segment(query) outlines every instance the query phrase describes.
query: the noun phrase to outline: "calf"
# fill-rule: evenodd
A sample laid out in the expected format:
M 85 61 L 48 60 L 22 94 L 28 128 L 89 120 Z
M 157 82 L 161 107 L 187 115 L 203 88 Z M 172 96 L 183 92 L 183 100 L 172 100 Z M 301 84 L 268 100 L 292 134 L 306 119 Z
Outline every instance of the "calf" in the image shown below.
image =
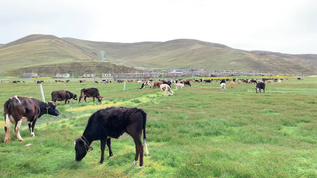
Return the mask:
M 75 145 L 76 155 L 75 160 L 80 161 L 84 158 L 88 151 L 93 149 L 91 143 L 96 140 L 100 140 L 101 144 L 101 158 L 99 164 L 102 164 L 104 160 L 104 156 L 105 146 L 107 144 L 109 151 L 109 157 L 113 156 L 111 145 L 111 138 L 118 138 L 125 132 L 129 134 L 133 139 L 135 144 L 136 152 L 134 164 L 136 164 L 140 156 L 140 162 L 139 166 L 142 167 L 143 165 L 143 147 L 141 139 L 143 129 L 143 138 L 146 156 L 148 153 L 146 139 L 146 120 L 147 114 L 141 109 L 136 108 L 114 107 L 103 109 L 97 111 L 91 115 L 88 121 L 86 128 L 81 137 L 75 140 Z
M 48 114 L 52 115 L 57 116 L 61 113 L 60 112 L 56 107 L 55 103 L 51 101 L 46 103 L 38 100 L 34 98 L 24 97 L 12 96 L 14 97 L 11 97 L 5 102 L 4 106 L 4 110 L 5 128 L 4 126 L 5 133 L 5 137 L 4 141 L 5 143 L 9 143 L 10 139 L 10 122 L 15 125 L 15 131 L 17 135 L 17 137 L 19 141 L 23 141 L 23 140 L 19 132 L 19 130 L 23 120 L 27 120 L 29 128 L 32 136 L 35 136 L 34 131 L 35 124 L 38 118 L 39 118 L 44 114 Z
M 140 88 L 141 89 L 146 88 L 144 87 L 149 86 L 151 89 L 151 82 L 150 81 L 147 81 L 143 82 Z
M 221 88 L 224 92 L 226 90 L 225 86 L 226 87 L 225 79 L 222 79 L 220 83 Z
M 186 79 L 182 80 L 182 81 L 184 85 L 188 85 L 191 86 L 191 85 L 189 80 L 184 80 Z
M 99 102 L 101 102 L 103 97 L 101 95 L 100 97 L 99 90 L 96 88 L 85 88 L 81 90 L 81 94 L 79 100 L 79 104 L 81 100 L 81 98 L 85 97 L 84 98 L 85 103 L 86 102 L 86 98 L 89 97 L 93 97 L 93 101 L 95 104 L 95 98 L 97 98 Z
M 51 93 L 52 101 L 56 102 L 57 101 L 64 101 L 65 99 L 65 103 L 66 105 L 67 100 L 69 105 L 69 100 L 72 99 L 77 100 L 77 94 L 71 92 L 67 90 L 60 90 L 58 91 L 54 91 Z
M 261 90 L 262 88 L 264 94 L 265 92 L 265 83 L 263 82 L 259 82 L 258 84 L 257 82 L 256 89 L 256 93 L 260 92 L 261 94 Z
M 183 83 L 176 83 L 175 85 L 176 89 L 175 87 L 176 91 L 179 86 L 181 89 L 185 86 L 184 85 Z
M 156 87 L 160 87 L 161 83 L 162 84 L 164 83 L 160 81 L 156 81 L 155 83 L 154 81 L 153 88 L 154 90 Z
M 161 93 L 161 97 L 164 90 L 165 92 L 165 96 L 167 94 L 168 95 L 167 91 L 168 93 L 169 91 L 169 93 L 172 97 L 173 93 L 173 92 L 168 84 L 162 84 L 160 85 Z

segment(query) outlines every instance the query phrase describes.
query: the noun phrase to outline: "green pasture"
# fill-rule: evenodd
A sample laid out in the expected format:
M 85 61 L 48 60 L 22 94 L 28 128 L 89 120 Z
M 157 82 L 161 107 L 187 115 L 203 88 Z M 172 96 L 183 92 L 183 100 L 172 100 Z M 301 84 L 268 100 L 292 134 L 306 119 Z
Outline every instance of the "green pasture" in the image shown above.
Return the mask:
M 125 90 L 123 84 L 114 83 L 110 84 L 94 84 L 92 79 L 78 85 L 78 79 L 71 79 L 70 83 L 55 83 L 53 79 L 44 79 L 43 87 L 46 101 L 50 101 L 50 93 L 55 90 L 68 90 L 78 94 L 82 88 L 97 87 L 104 98 L 101 104 L 94 104 L 89 97 L 87 103 L 72 100 L 66 105 L 62 102 L 57 102 L 57 106 L 61 113 L 59 117 L 44 115 L 37 121 L 35 128 L 35 137 L 31 137 L 26 124 L 21 126 L 21 132 L 24 142 L 19 142 L 14 132 L 14 126 L 11 124 L 11 140 L 9 144 L 4 144 L 4 130 L 0 131 L 0 177 L 161 177 L 317 177 L 317 78 L 306 77 L 300 81 L 290 77 L 280 83 L 266 84 L 266 93 L 256 93 L 254 84 L 236 84 L 232 90 L 228 81 L 226 91 L 221 91 L 219 82 L 205 83 L 198 83 L 192 82 L 192 87 L 186 86 L 182 89 L 175 90 L 173 85 L 174 96 L 161 96 L 159 89 L 146 88 L 139 90 L 141 84 L 133 83 L 126 83 Z M 106 157 L 103 165 L 98 165 L 100 158 L 100 142 L 96 141 L 92 143 L 94 150 L 88 153 L 80 163 L 75 161 L 74 139 L 80 137 L 84 130 L 90 115 L 99 109 L 111 106 L 139 107 L 147 113 L 147 142 L 150 155 L 144 158 L 144 167 L 133 166 L 135 151 L 134 143 L 131 137 L 126 134 L 112 141 L 113 157 Z M 26 82 L 14 84 L 7 82 L 14 79 L 4 78 L 5 83 L 0 83 L 0 113 L 3 117 L 3 105 L 6 100 L 13 95 L 33 97 L 41 100 L 40 86 L 31 79 L 26 80 L 18 79 Z M 0 120 L 0 127 L 4 128 L 4 119 Z M 107 148 L 104 155 L 108 156 Z

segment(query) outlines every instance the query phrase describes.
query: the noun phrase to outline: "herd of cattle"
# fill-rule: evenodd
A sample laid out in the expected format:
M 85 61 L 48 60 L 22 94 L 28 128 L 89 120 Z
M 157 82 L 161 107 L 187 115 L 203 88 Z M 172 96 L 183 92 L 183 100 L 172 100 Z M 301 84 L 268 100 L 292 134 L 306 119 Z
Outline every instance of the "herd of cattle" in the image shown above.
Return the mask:
M 134 161 L 134 165 L 140 157 L 140 167 L 143 167 L 143 159 L 144 149 L 147 156 L 148 152 L 146 142 L 146 136 L 145 132 L 146 122 L 146 113 L 141 109 L 136 108 L 114 107 L 99 110 L 90 116 L 85 130 L 82 136 L 75 140 L 76 161 L 80 161 L 84 158 L 88 151 L 93 149 L 91 143 L 96 140 L 100 140 L 101 144 L 101 159 L 99 163 L 103 163 L 105 146 L 107 144 L 109 151 L 109 156 L 113 155 L 111 148 L 111 138 L 118 138 L 125 132 L 129 134 L 134 140 L 136 148 L 136 153 Z M 28 124 L 31 136 L 35 136 L 34 131 L 35 124 L 38 118 L 45 114 L 57 116 L 60 115 L 60 111 L 56 108 L 56 101 L 65 101 L 65 105 L 71 99 L 77 100 L 77 94 L 71 92 L 67 90 L 60 90 L 51 92 L 52 101 L 47 102 L 43 102 L 31 97 L 12 96 L 4 103 L 5 128 L 4 126 L 5 134 L 4 142 L 9 144 L 10 138 L 10 123 L 15 124 L 15 132 L 19 141 L 23 141 L 19 131 L 22 123 L 26 121 Z M 243 82 L 249 84 L 256 83 L 256 92 L 265 92 L 265 83 L 269 83 L 276 82 L 280 83 L 282 79 L 220 79 L 201 79 L 193 80 L 182 79 L 178 80 L 163 80 L 155 81 L 149 80 L 136 82 L 141 84 L 140 90 L 147 86 L 150 88 L 160 88 L 162 93 L 173 95 L 173 91 L 171 89 L 173 83 L 176 88 L 182 88 L 186 85 L 191 86 L 191 82 L 201 82 L 210 83 L 214 81 L 219 82 L 222 90 L 225 90 L 226 82 L 229 82 L 232 89 L 237 82 L 239 84 Z M 87 97 L 92 97 L 94 103 L 96 98 L 100 103 L 103 98 L 100 94 L 97 88 L 83 88 L 80 93 L 79 103 L 83 97 L 85 102 Z M 144 147 L 143 146 L 141 140 L 142 132 L 143 130 L 143 139 Z M 118 81 L 119 83 L 132 81 Z M 40 83 L 44 81 L 39 81 L 36 83 Z M 11 82 L 15 84 L 19 82 Z M 78 83 L 84 82 L 83 80 Z

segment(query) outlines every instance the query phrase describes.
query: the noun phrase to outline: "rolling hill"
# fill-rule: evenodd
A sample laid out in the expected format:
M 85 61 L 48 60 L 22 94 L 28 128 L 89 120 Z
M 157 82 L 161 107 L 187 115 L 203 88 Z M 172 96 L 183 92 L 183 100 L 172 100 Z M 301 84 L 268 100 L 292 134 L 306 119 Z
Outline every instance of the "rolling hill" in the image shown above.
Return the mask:
M 79 62 L 92 62 L 96 63 L 100 62 L 102 50 L 104 53 L 104 59 L 108 62 L 118 65 L 123 65 L 129 67 L 143 67 L 149 69 L 193 69 L 216 70 L 225 70 L 247 72 L 269 72 L 277 74 L 306 74 L 308 75 L 317 73 L 317 55 L 313 54 L 292 55 L 265 51 L 247 51 L 231 48 L 224 45 L 189 39 L 180 39 L 163 42 L 118 43 L 89 41 L 71 38 L 61 38 L 51 35 L 30 35 L 9 43 L 0 45 L 0 51 L 1 73 L 8 73 L 21 68 L 30 68 L 42 65 L 48 66 L 59 64 Z

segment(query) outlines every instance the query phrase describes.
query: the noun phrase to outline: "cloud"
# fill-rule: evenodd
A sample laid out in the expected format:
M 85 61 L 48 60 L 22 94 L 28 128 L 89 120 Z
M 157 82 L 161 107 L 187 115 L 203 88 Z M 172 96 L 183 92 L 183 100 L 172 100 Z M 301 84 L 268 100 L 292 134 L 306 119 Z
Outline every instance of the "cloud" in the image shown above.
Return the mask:
M 145 0 L 118 0 L 114 1 L 92 0 L 88 1 L 84 0 L 56 0 L 52 1 L 46 0 L 13 0 L 0 2 L 0 26 L 1 30 L 0 43 L 7 43 L 30 34 L 50 34 L 62 37 L 70 37 L 95 41 L 118 42 L 165 41 L 181 38 L 188 38 L 224 44 L 234 48 L 250 50 L 263 50 L 290 53 L 317 53 L 317 47 L 314 43 L 317 39 L 317 25 L 316 21 L 317 15 L 317 1 L 309 0 L 269 0 L 265 1 L 243 0 L 238 1 L 234 0 L 155 0 L 151 1 Z

